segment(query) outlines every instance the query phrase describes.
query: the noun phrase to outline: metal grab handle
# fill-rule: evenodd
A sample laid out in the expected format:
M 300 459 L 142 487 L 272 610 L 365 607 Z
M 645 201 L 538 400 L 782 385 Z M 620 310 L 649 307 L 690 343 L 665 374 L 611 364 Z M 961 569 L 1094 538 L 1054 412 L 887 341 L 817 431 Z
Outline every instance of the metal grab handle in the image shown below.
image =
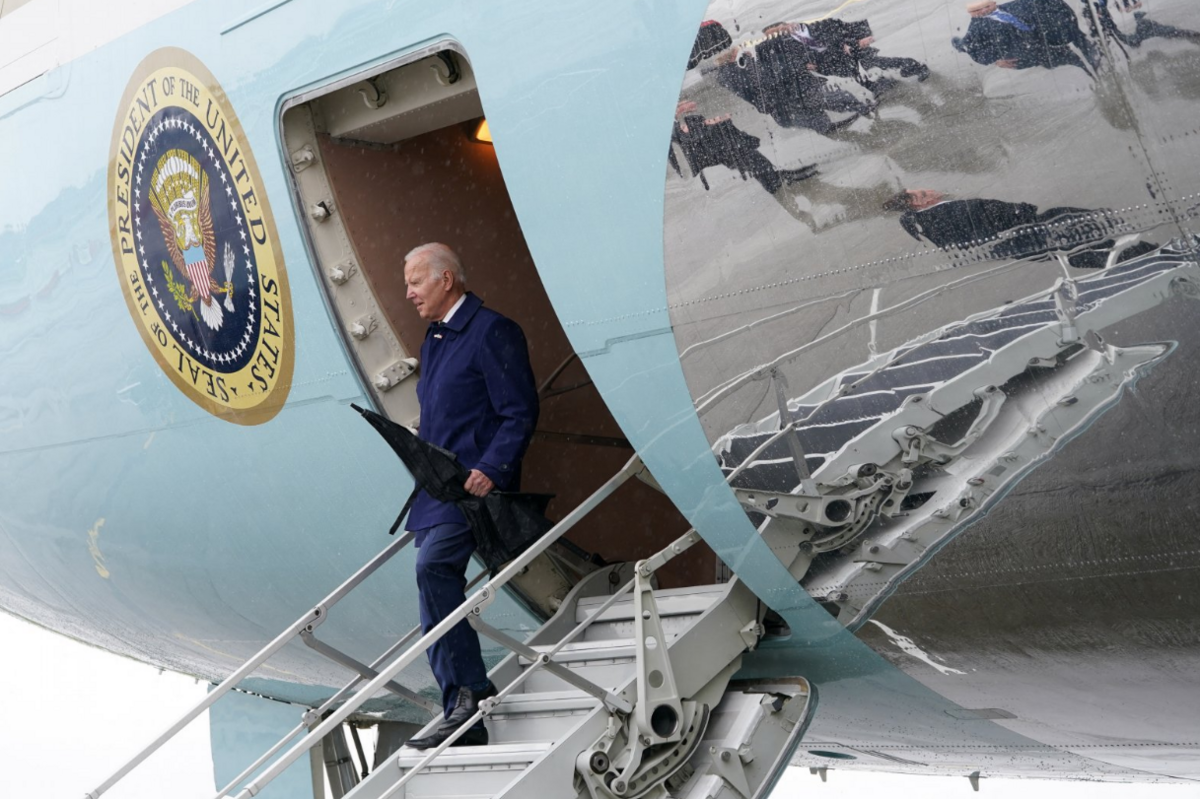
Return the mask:
M 414 536 L 410 531 L 385 548 L 319 603 L 282 632 L 265 647 L 223 681 L 182 717 L 96 788 L 85 795 L 85 799 L 98 799 L 137 766 L 249 675 L 302 631 L 320 624 L 326 617 L 328 610 L 413 540 Z
M 619 487 L 645 467 L 635 454 L 620 471 L 546 533 L 531 547 L 510 563 L 497 575 L 420 639 L 399 658 L 384 669 L 345 703 L 271 765 L 261 776 L 239 793 L 237 799 L 250 799 L 347 718 L 398 673 L 427 651 L 432 644 L 475 610 L 487 607 L 494 599 L 499 589 L 520 573 L 538 556 Z

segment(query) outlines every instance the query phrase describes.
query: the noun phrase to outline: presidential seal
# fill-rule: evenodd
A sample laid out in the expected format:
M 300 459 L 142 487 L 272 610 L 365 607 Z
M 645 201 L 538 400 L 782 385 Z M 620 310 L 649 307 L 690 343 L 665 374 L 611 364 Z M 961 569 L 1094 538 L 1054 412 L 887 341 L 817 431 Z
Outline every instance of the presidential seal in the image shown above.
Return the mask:
M 217 82 L 198 60 L 183 50 L 169 48 L 153 52 L 138 67 L 121 101 L 114 130 L 109 169 L 109 216 L 115 263 L 126 301 L 141 336 L 161 368 L 188 397 L 214 415 L 239 424 L 258 424 L 271 419 L 283 405 L 290 387 L 294 356 L 291 302 L 282 255 L 259 172 L 239 122 Z

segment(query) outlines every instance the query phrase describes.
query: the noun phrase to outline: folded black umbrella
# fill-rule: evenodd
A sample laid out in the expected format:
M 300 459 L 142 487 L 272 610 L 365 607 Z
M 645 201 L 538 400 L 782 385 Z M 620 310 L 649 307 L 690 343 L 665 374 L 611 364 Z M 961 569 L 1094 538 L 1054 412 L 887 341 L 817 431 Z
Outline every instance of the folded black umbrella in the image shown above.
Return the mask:
M 451 452 L 422 440 L 407 429 L 374 412 L 352 405 L 394 450 L 415 480 L 417 487 L 409 497 L 391 529 L 391 535 L 399 528 L 422 488 L 436 501 L 454 503 L 460 508 L 473 532 L 479 554 L 493 575 L 504 564 L 517 557 L 547 532 L 554 525 L 544 514 L 552 495 L 493 491 L 483 498 L 472 496 L 463 486 L 470 473 Z

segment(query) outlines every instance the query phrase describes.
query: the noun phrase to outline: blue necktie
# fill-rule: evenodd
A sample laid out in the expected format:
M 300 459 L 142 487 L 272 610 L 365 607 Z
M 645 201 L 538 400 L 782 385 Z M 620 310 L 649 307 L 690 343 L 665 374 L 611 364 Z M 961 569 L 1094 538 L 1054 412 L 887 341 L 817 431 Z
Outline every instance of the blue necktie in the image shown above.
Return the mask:
M 1033 28 L 1015 16 L 1006 12 L 997 10 L 991 14 L 986 16 L 1006 24 L 1012 25 L 1025 32 L 1031 32 Z

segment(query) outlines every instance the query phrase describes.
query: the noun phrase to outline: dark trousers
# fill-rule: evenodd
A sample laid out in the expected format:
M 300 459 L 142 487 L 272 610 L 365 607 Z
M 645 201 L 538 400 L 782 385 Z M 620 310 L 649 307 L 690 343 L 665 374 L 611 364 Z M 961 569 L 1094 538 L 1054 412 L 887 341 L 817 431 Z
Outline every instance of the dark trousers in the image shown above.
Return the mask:
M 465 602 L 466 569 L 476 545 L 471 529 L 464 522 L 438 525 L 418 533 L 416 572 L 419 594 L 419 611 L 423 634 L 427 633 L 435 626 Z M 427 655 L 431 669 L 442 691 L 444 714 L 449 715 L 457 699 L 459 686 L 476 687 L 486 683 L 487 677 L 477 634 L 464 618 L 428 650 Z

